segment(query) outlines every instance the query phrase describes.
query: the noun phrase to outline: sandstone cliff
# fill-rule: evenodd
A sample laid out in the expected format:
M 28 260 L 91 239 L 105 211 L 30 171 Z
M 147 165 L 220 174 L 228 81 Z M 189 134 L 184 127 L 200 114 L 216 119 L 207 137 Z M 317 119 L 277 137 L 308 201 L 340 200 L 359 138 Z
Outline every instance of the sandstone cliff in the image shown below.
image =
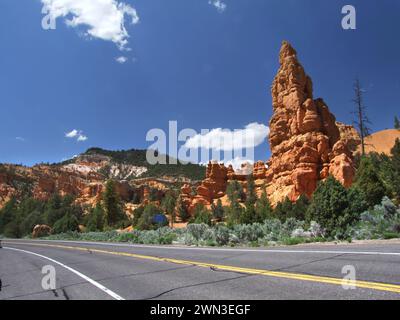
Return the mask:
M 104 189 L 105 182 L 109 179 L 115 179 L 117 190 L 120 197 L 127 205 L 127 212 L 131 213 L 135 203 L 139 201 L 145 201 L 150 189 L 159 189 L 158 195 L 162 195 L 165 190 L 173 188 L 183 182 L 191 183 L 191 179 L 184 174 L 193 167 L 198 171 L 203 169 L 199 166 L 192 165 L 187 169 L 178 168 L 171 177 L 167 174 L 177 167 L 173 165 L 158 168 L 147 165 L 145 161 L 146 150 L 133 150 L 113 152 L 96 148 L 92 149 L 81 155 L 65 162 L 51 165 L 43 164 L 29 167 L 7 164 L 0 164 L 0 208 L 12 197 L 19 199 L 24 195 L 31 194 L 35 199 L 46 200 L 56 193 L 63 196 L 70 195 L 75 197 L 77 203 L 91 206 L 98 202 Z M 155 176 L 148 176 L 149 172 Z

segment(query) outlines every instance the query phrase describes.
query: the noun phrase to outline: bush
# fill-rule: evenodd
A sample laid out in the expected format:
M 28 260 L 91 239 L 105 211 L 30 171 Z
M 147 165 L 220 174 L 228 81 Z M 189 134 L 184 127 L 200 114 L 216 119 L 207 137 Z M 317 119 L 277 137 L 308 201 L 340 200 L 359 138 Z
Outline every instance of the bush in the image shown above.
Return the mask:
M 212 217 L 211 212 L 204 207 L 205 206 L 201 204 L 197 204 L 194 211 L 193 217 L 191 221 L 191 223 L 200 224 L 204 224 L 211 225 L 212 223 Z
M 62 218 L 57 221 L 54 225 L 53 229 L 54 233 L 62 233 L 70 231 L 79 231 L 79 225 L 77 217 L 71 214 L 67 214 Z
M 310 205 L 307 210 L 306 216 L 308 221 L 317 221 L 325 229 L 327 234 L 341 238 L 343 235 L 345 229 L 350 225 L 357 221 L 360 210 L 365 208 L 364 198 L 358 189 L 346 190 L 341 183 L 336 180 L 332 177 L 330 177 L 325 181 L 321 181 L 313 195 Z
M 209 227 L 205 224 L 203 223 L 201 224 L 190 224 L 187 226 L 187 230 L 188 234 L 194 238 L 197 241 L 201 240 L 204 234 Z
M 215 239 L 218 245 L 223 246 L 228 244 L 229 242 L 230 237 L 230 233 L 228 228 L 222 225 L 217 225 L 215 229 Z
M 384 197 L 380 205 L 375 205 L 374 208 L 364 212 L 360 216 L 360 220 L 355 224 L 348 227 L 345 234 L 355 239 L 383 239 L 389 237 L 394 237 L 396 233 L 398 238 L 400 237 L 399 233 L 400 229 L 400 210 L 396 208 L 392 202 L 386 197 Z

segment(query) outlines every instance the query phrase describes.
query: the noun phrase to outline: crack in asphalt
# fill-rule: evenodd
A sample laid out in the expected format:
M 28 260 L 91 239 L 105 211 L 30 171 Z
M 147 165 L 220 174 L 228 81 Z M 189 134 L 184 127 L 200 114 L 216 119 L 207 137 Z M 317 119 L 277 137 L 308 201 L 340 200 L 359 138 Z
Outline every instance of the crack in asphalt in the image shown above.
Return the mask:
M 243 274 L 243 275 L 236 277 L 225 279 L 218 280 L 214 281 L 204 282 L 193 284 L 182 286 L 177 287 L 167 290 L 156 295 L 148 298 L 142 299 L 140 300 L 151 300 L 159 298 L 164 295 L 172 292 L 175 291 L 188 288 L 201 286 L 205 285 L 212 284 L 220 283 L 229 281 L 234 280 L 251 277 L 255 275 L 251 275 Z M 219 270 L 219 271 L 224 272 L 226 271 Z M 229 271 L 227 272 L 231 272 L 233 271 Z M 237 272 L 232 272 L 235 273 Z
M 323 261 L 332 260 L 332 259 L 346 255 L 348 254 L 339 254 L 331 257 L 318 259 L 302 263 L 294 265 L 284 267 L 275 269 L 271 270 L 273 271 L 283 271 L 297 267 L 299 267 L 314 263 Z
M 69 296 L 66 291 L 64 286 L 63 288 L 61 288 L 63 295 L 66 300 L 70 300 Z

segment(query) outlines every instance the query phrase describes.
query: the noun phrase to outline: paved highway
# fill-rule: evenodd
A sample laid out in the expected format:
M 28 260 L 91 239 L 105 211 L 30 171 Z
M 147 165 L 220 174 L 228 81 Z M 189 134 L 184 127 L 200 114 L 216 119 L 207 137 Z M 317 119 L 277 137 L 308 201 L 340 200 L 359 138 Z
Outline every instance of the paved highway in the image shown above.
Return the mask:
M 83 299 L 218 299 L 226 300 L 241 299 L 400 299 L 400 242 L 392 242 L 373 244 L 327 245 L 308 245 L 263 249 L 198 248 L 169 246 L 154 246 L 102 243 L 56 241 L 4 240 L 0 252 L 0 277 L 2 285 L 0 299 L 54 299 L 58 300 Z M 42 272 L 45 265 L 54 266 L 56 273 L 56 288 L 49 290 L 42 289 L 42 279 L 48 274 Z M 356 288 L 347 290 L 342 287 L 344 272 L 352 271 L 354 266 L 356 281 Z

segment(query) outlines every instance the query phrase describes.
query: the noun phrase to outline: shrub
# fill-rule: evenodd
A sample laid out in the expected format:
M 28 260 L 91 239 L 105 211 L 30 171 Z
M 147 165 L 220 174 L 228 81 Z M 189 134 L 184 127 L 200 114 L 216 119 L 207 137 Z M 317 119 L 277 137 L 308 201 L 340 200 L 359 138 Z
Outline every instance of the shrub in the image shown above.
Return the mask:
M 230 237 L 230 233 L 228 228 L 222 225 L 217 225 L 215 229 L 215 239 L 218 245 L 222 245 L 223 246 L 228 244 L 229 242 Z
M 200 204 L 197 204 L 195 208 L 193 217 L 191 221 L 191 223 L 200 224 L 204 224 L 211 225 L 212 221 L 212 217 L 210 211 L 206 209 L 204 205 Z
M 203 223 L 201 224 L 189 224 L 187 227 L 187 231 L 189 235 L 190 235 L 197 241 L 201 240 L 204 234 L 209 227 L 205 224 Z
M 356 188 L 348 192 L 340 183 L 332 177 L 330 177 L 325 181 L 321 181 L 313 195 L 310 205 L 307 210 L 306 216 L 308 221 L 317 221 L 325 229 L 327 234 L 341 237 L 347 226 L 357 221 L 359 212 L 356 212 L 362 208 L 363 208 L 363 197 Z
M 79 225 L 77 217 L 71 214 L 67 214 L 62 218 L 57 221 L 54 225 L 53 229 L 54 233 L 62 233 L 70 231 L 79 231 Z

